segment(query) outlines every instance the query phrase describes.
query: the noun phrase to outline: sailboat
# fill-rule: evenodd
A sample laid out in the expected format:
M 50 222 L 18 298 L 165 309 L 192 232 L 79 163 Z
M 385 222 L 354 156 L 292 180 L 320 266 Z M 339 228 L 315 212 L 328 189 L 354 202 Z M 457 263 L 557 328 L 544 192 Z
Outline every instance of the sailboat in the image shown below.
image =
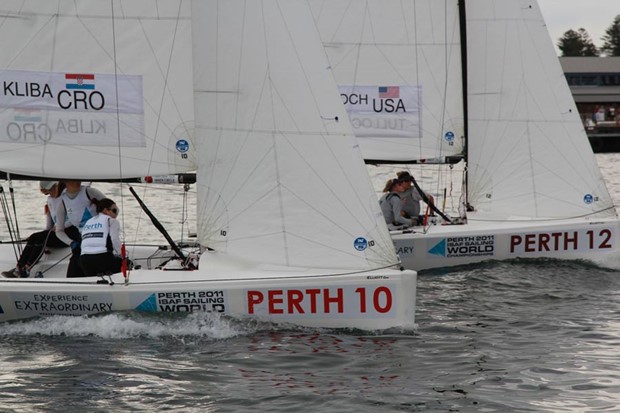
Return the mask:
M 144 268 L 103 277 L 0 279 L 0 321 L 48 315 L 81 315 L 123 310 L 170 312 L 204 311 L 312 327 L 376 329 L 414 326 L 416 272 L 402 269 L 376 201 L 375 195 L 307 3 L 299 0 L 265 0 L 246 2 L 237 0 L 171 1 L 156 4 L 128 1 L 27 1 L 0 13 L 2 30 L 16 28 L 20 47 L 2 61 L 1 81 L 30 92 L 1 97 L 3 131 L 23 109 L 38 111 L 35 130 L 55 130 L 52 126 L 78 119 L 77 123 L 106 122 L 110 143 L 100 144 L 98 139 L 82 145 L 77 136 L 14 143 L 4 134 L 0 156 L 0 168 L 10 173 L 54 179 L 129 179 L 157 173 L 178 173 L 191 160 L 183 156 L 173 172 L 160 160 L 168 155 L 192 152 L 195 156 L 199 250 L 183 260 L 168 260 L 155 269 Z M 194 63 L 187 103 L 181 100 L 186 78 L 173 85 L 176 41 L 183 50 L 191 39 L 178 64 Z M 47 161 L 51 156 L 68 151 L 80 158 L 74 162 Z M 10 149 L 15 157 L 28 154 L 35 163 L 8 162 Z M 194 119 L 191 138 L 184 138 L 188 119 Z M 75 79 L 67 74 L 89 74 Z M 106 168 L 92 167 L 103 160 Z M 158 140 L 160 132 L 169 139 Z M 96 91 L 103 97 L 89 96 Z
M 617 213 L 590 146 L 536 1 L 528 0 L 370 0 L 366 1 L 310 0 L 325 50 L 367 164 L 400 164 L 399 168 L 418 168 L 418 173 L 436 177 L 435 205 L 440 210 L 430 216 L 424 226 L 392 231 L 393 241 L 405 267 L 418 270 L 467 264 L 488 260 L 543 258 L 588 260 L 603 266 L 617 267 L 620 230 Z M 444 214 L 445 188 L 462 188 L 454 210 Z M 462 170 L 462 178 L 450 178 L 455 170 Z

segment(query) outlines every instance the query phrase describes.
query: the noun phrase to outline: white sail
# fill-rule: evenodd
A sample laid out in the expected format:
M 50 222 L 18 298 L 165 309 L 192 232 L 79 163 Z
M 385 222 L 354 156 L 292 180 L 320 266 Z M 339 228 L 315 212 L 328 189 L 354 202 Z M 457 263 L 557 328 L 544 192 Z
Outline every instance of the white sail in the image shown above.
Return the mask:
M 361 1 L 339 0 L 312 0 L 311 3 L 324 46 L 365 159 L 380 162 L 408 162 L 443 158 L 461 154 L 463 150 L 463 94 L 460 52 L 459 15 L 456 1 L 442 2 L 434 0 L 377 0 Z
M 459 185 L 450 168 L 434 167 L 426 177 L 434 181 L 435 189 L 428 185 L 437 205 L 443 207 L 449 199 L 451 211 L 460 214 L 457 218 L 443 220 L 442 225 L 430 225 L 392 234 L 396 248 L 405 267 L 417 270 L 478 262 L 488 259 L 536 258 L 587 259 L 604 265 L 618 253 L 620 227 L 615 210 L 592 151 L 536 2 L 520 0 L 371 0 L 357 1 L 335 0 L 310 0 L 324 46 L 361 146 L 365 159 L 374 163 L 433 163 L 464 151 L 462 203 L 457 197 L 441 199 Z M 400 124 L 391 123 L 398 115 L 367 111 L 368 102 L 389 98 L 390 94 L 412 101 L 414 111 L 400 112 Z M 394 131 L 394 125 L 418 125 L 419 133 L 406 138 Z M 360 132 L 360 125 L 370 125 Z
M 142 2 L 127 0 L 103 1 L 25 0 L 0 3 L 0 132 L 0 170 L 16 174 L 52 177 L 88 179 L 107 179 L 179 173 L 195 169 L 193 142 L 193 103 L 192 98 L 190 5 L 188 1 Z
M 343 105 L 306 1 L 278 0 L 249 1 L 219 0 L 193 2 L 192 17 L 201 23 L 193 25 L 196 132 L 199 152 L 205 156 L 200 159 L 197 177 L 199 239 L 202 245 L 263 265 L 277 265 L 349 271 L 383 268 L 398 262 L 395 252 Z
M 612 201 L 589 144 L 580 118 L 555 52 L 537 2 L 521 0 L 467 0 L 467 26 L 469 65 L 469 135 L 468 139 L 469 201 L 478 210 L 476 218 L 513 219 L 553 219 L 583 217 L 616 217 Z

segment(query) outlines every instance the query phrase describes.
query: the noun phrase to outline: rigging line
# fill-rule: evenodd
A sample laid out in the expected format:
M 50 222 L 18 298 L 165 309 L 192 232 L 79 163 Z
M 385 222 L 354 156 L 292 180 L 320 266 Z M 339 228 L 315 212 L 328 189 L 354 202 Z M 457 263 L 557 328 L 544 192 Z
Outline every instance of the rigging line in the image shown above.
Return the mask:
M 184 189 L 182 206 L 181 219 L 181 236 L 180 243 L 184 242 L 183 235 L 184 237 L 185 224 L 187 223 L 189 215 L 188 212 L 188 193 L 190 188 L 190 184 L 184 184 Z M 188 226 L 188 239 L 189 237 L 189 224 Z
M 34 267 L 34 265 L 38 263 L 42 256 L 44 255 L 48 240 L 50 235 L 53 230 L 53 228 L 48 229 L 50 230 L 46 230 L 46 236 L 42 244 L 41 245 L 41 251 L 38 255 L 33 261 L 30 265 L 30 268 Z
M 35 278 L 42 278 L 36 276 L 40 274 L 41 276 L 52 269 L 65 260 L 69 258 L 72 254 L 72 252 L 68 252 L 70 253 L 63 257 L 58 260 L 53 264 L 41 271 L 37 271 L 36 275 L 35 273 Z
M 117 140 L 119 177 L 123 180 L 123 168 L 122 155 L 121 136 L 120 113 L 118 81 L 117 49 L 116 48 L 116 25 L 114 4 L 114 0 L 111 0 L 111 12 L 112 44 L 112 48 L 114 67 L 115 91 L 116 111 Z M 121 182 L 120 187 L 120 199 L 121 209 L 124 209 L 123 185 Z M 124 234 L 125 228 L 125 213 L 121 217 L 121 226 Z
M 444 147 L 444 141 L 443 137 L 446 132 L 446 116 L 448 96 L 448 81 L 450 70 L 449 57 L 452 50 L 452 36 L 448 42 L 449 36 L 448 13 L 448 1 L 444 0 L 444 23 L 443 27 L 444 29 L 443 33 L 444 39 L 444 70 L 443 74 L 444 76 L 443 91 L 442 108 L 440 116 L 439 145 L 439 154 L 441 157 Z M 441 166 L 437 166 L 435 169 L 438 177 L 435 189 L 439 195 L 442 182 L 443 175 Z
M 140 20 L 140 26 L 145 35 L 145 38 L 148 42 L 149 46 L 157 64 L 159 71 L 164 79 L 164 83 L 162 88 L 162 92 L 159 104 L 159 108 L 155 111 L 155 116 L 157 117 L 157 121 L 155 125 L 155 129 L 152 141 L 151 153 L 150 154 L 147 175 L 150 175 L 150 169 L 153 162 L 153 158 L 155 150 L 158 145 L 157 137 L 162 123 L 169 129 L 168 125 L 161 118 L 162 109 L 164 104 L 166 93 L 168 93 L 172 96 L 168 83 L 173 59 L 172 58 L 176 45 L 182 6 L 183 1 L 179 1 L 175 21 L 174 29 L 166 70 L 163 72 L 151 42 Z M 141 221 L 141 217 L 136 224 L 135 237 L 138 237 Z M 173 102 L 173 106 L 177 109 L 177 113 L 179 113 L 177 102 L 170 98 Z M 147 188 L 146 185 L 143 189 L 143 196 L 146 194 Z
M 420 71 L 419 64 L 420 60 L 418 42 L 419 37 L 417 28 L 418 28 L 417 20 L 418 14 L 417 4 L 415 1 L 413 4 L 413 19 L 414 23 L 413 32 L 413 52 L 415 56 L 415 77 L 416 85 L 420 85 Z M 423 136 L 424 131 L 423 129 L 422 122 L 418 122 L 418 136 Z M 417 90 L 417 101 L 420 102 L 422 101 L 422 92 L 419 87 Z M 407 38 L 409 38 L 409 34 L 408 32 L 407 25 L 405 25 L 407 32 Z M 420 139 L 420 147 L 422 143 Z
M 469 152 L 469 97 L 468 82 L 467 31 L 466 0 L 458 0 L 459 31 L 461 64 L 461 81 L 463 114 L 463 140 L 464 166 L 463 175 L 464 185 L 462 189 L 464 189 L 464 201 L 466 205 L 469 205 L 469 170 L 468 166 Z
M 21 237 L 19 229 L 19 221 L 17 215 L 17 210 L 15 200 L 14 190 L 12 182 L 12 179 L 9 179 L 9 189 L 10 197 L 12 204 L 14 217 L 15 217 L 14 221 L 16 238 L 21 240 Z M 18 244 L 18 249 L 20 253 L 20 256 L 22 251 L 21 244 Z
M 420 187 L 415 179 L 412 180 L 412 181 L 416 189 L 419 193 L 423 200 L 427 205 L 429 207 L 435 212 L 439 215 L 445 220 L 449 222 L 452 222 L 452 220 L 436 207 L 434 203 L 431 203 L 429 198 L 428 198 L 424 192 Z
M 164 105 L 165 98 L 167 93 L 170 93 L 169 86 L 169 79 L 173 58 L 172 58 L 175 48 L 177 40 L 177 35 L 179 28 L 180 14 L 181 16 L 182 1 L 179 1 L 173 34 L 168 59 L 167 66 L 164 75 L 164 83 L 162 88 L 162 92 L 157 113 L 157 121 L 155 127 L 154 135 L 155 141 L 158 135 L 161 123 L 164 123 L 161 118 L 162 109 Z M 149 160 L 152 161 L 155 149 L 155 143 L 154 141 Z M 155 54 L 151 45 L 151 50 L 155 56 Z M 148 173 L 150 176 L 150 162 Z M 144 37 L 148 40 L 148 36 Z M 151 43 L 149 40 L 149 46 Z
M 129 187 L 129 190 L 136 199 L 139 204 L 144 211 L 149 217 L 154 225 L 161 233 L 164 237 L 169 243 L 173 250 L 177 255 L 183 261 L 183 265 L 190 269 L 194 269 L 193 264 L 189 262 L 179 247 L 172 239 L 166 230 L 163 226 L 151 212 L 148 208 L 133 189 L 132 187 Z
M 19 241 L 15 239 L 12 221 L 12 217 L 8 208 L 8 203 L 6 199 L 6 194 L 2 185 L 0 185 L 0 204 L 1 204 L 7 227 L 13 248 L 16 260 L 18 260 L 20 253 L 21 247 L 17 247 L 16 245 Z
M 99 51 L 103 52 L 105 55 L 111 59 L 113 59 L 113 55 L 112 57 L 109 52 L 108 54 L 107 48 L 102 45 L 101 42 L 94 33 L 90 26 L 82 21 L 83 17 L 80 17 L 80 21 L 84 30 L 90 34 L 92 38 L 96 43 L 99 47 Z M 150 101 L 145 101 L 145 107 L 149 109 L 154 113 L 157 113 Z M 141 23 L 144 20 L 153 20 L 142 16 L 137 20 Z M 120 72 L 123 73 L 127 73 L 121 69 Z M 145 38 L 149 39 L 145 32 Z M 118 66 L 114 68 L 117 70 L 120 68 Z M 124 16 L 122 20 L 127 20 Z M 153 141 L 154 145 L 157 141 Z M 145 138 L 149 138 L 146 135 Z M 160 18 L 159 20 L 164 20 Z M 168 127 L 169 131 L 171 129 Z M 75 16 L 78 17 L 80 16 Z M 114 62 L 117 63 L 119 62 Z

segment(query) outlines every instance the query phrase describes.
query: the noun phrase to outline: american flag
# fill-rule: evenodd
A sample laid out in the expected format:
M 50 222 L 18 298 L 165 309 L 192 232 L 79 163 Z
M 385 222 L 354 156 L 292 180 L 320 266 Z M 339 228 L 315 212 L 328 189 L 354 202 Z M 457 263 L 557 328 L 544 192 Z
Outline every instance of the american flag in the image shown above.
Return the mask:
M 399 87 L 397 86 L 383 86 L 378 88 L 379 93 L 379 97 L 380 99 L 389 98 L 399 98 Z

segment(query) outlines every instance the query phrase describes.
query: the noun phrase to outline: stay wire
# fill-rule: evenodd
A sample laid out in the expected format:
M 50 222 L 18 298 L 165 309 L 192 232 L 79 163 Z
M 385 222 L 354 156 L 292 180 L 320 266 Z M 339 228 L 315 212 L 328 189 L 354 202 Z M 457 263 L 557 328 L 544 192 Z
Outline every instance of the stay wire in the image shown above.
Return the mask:
M 8 206 L 8 202 L 6 198 L 6 192 L 4 191 L 4 187 L 0 184 L 0 202 L 10 238 L 16 260 L 18 259 L 21 253 L 21 249 L 20 246 L 17 246 L 18 242 L 16 242 L 12 215 Z
M 110 0 L 111 10 L 113 57 L 114 67 L 115 91 L 116 113 L 116 118 L 118 150 L 118 158 L 119 176 L 122 180 L 124 176 L 123 171 L 121 135 L 120 107 L 119 102 L 119 91 L 118 72 L 116 39 L 116 25 L 114 4 L 114 0 Z M 130 271 L 125 269 L 126 267 L 127 259 L 124 240 L 121 240 L 121 254 L 123 262 L 122 267 L 123 274 L 125 277 L 125 284 L 129 284 L 129 279 Z M 120 199 L 121 209 L 124 209 L 123 192 L 123 185 L 121 181 L 120 188 Z M 121 217 L 121 225 L 123 237 L 124 237 L 125 227 L 124 213 Z
M 116 112 L 117 139 L 118 145 L 118 159 L 119 175 L 122 182 L 123 176 L 122 156 L 121 137 L 121 129 L 120 114 L 119 101 L 118 78 L 117 52 L 116 47 L 116 32 L 114 0 L 110 0 L 111 7 L 112 37 L 114 70 L 115 86 Z M 120 197 L 121 209 L 124 209 L 123 196 L 123 185 L 121 182 L 120 189 Z M 123 233 L 125 227 L 124 214 L 121 218 Z
M 13 209 L 14 223 L 15 236 L 17 240 L 21 240 L 21 237 L 19 227 L 19 221 L 17 218 L 17 211 L 15 199 L 14 190 L 11 179 L 9 179 L 9 191 L 12 205 Z M 19 251 L 21 256 L 22 247 L 21 249 L 21 243 L 17 243 L 17 248 Z

